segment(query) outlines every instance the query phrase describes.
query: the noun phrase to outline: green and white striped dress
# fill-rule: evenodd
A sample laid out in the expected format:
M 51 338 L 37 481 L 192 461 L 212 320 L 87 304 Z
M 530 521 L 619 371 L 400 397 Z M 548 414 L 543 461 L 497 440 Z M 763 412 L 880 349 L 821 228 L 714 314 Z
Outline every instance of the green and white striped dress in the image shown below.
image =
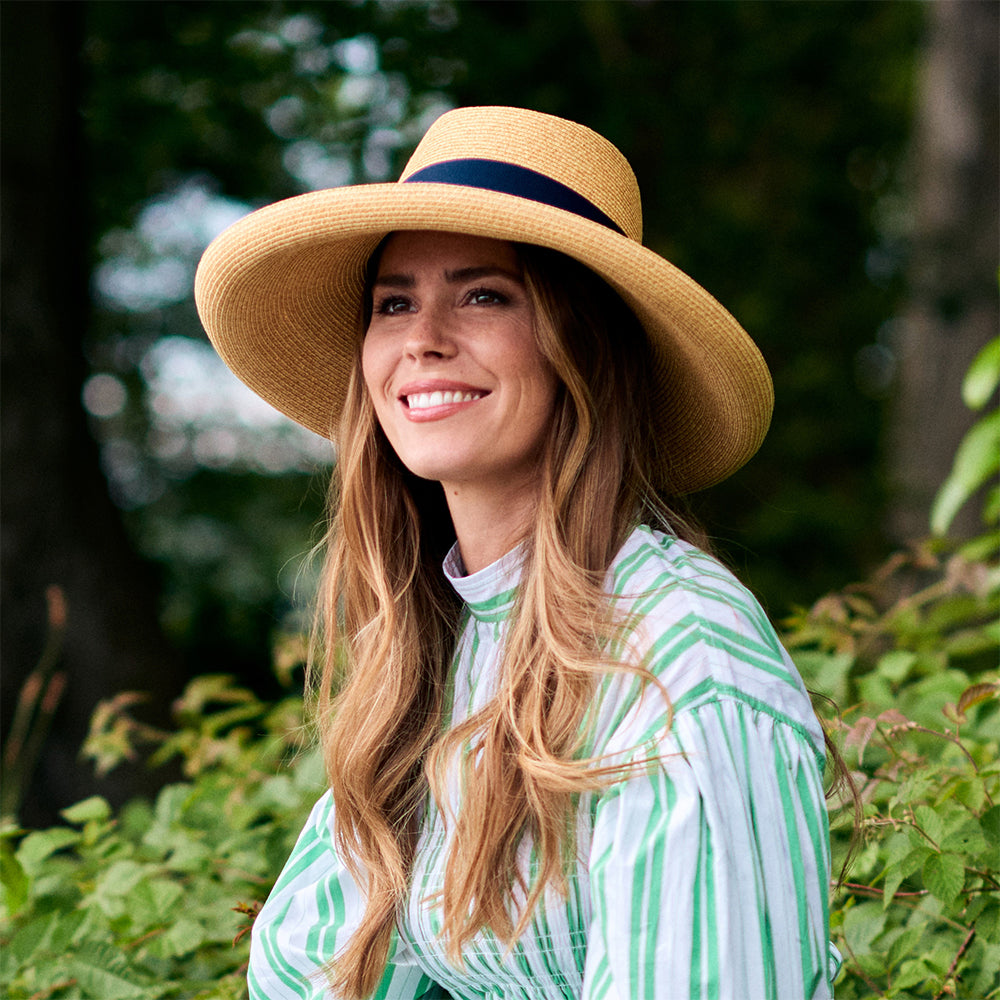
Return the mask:
M 673 719 L 659 690 L 622 673 L 604 679 L 588 722 L 594 751 L 615 760 L 659 758 L 602 791 L 583 797 L 578 816 L 578 862 L 565 899 L 551 890 L 511 952 L 486 931 L 464 951 L 462 969 L 448 962 L 439 936 L 440 911 L 425 901 L 441 888 L 449 842 L 441 816 L 432 805 L 423 820 L 406 911 L 401 914 L 388 968 L 375 996 L 387 1000 L 417 1000 L 424 997 L 596 1000 L 755 1000 L 829 997 L 838 958 L 828 938 L 829 844 L 822 776 L 823 738 L 800 678 L 755 600 L 718 562 L 686 544 L 643 527 L 634 531 L 608 573 L 617 608 L 637 621 L 630 639 L 669 693 Z M 328 792 L 317 803 L 253 930 L 249 980 L 251 1000 L 286 1000 L 329 996 L 321 968 L 345 945 L 363 910 L 363 895 L 332 847 L 332 800 Z M 453 554 L 444 569 L 467 606 L 453 666 L 453 721 L 481 708 L 494 693 L 506 623 L 513 604 L 519 569 L 516 550 L 488 568 L 464 578 Z M 527 873 L 532 865 L 530 844 L 523 844 L 521 857 Z M 448 792 L 458 808 L 457 784 Z

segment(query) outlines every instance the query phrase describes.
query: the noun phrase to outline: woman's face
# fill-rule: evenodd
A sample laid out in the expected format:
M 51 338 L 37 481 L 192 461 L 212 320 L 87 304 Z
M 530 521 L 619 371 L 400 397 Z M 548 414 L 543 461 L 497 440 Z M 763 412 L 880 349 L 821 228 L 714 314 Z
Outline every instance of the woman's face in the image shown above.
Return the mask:
M 429 232 L 403 232 L 392 235 L 384 246 L 373 288 L 372 316 L 363 344 L 363 375 L 382 429 L 402 462 L 418 477 L 439 481 L 450 491 L 487 488 L 501 495 L 536 486 L 542 443 L 553 416 L 558 379 L 536 346 L 533 310 L 523 282 L 521 264 L 512 243 L 464 235 Z

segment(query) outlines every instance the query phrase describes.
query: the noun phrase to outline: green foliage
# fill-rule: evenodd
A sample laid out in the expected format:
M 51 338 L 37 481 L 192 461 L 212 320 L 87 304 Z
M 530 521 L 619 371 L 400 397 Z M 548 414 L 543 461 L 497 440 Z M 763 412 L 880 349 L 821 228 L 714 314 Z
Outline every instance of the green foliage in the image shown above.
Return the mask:
M 956 454 L 952 470 L 942 486 L 931 511 L 931 528 L 937 535 L 946 533 L 959 509 L 988 482 L 993 482 L 985 507 L 984 518 L 994 528 L 1000 515 L 1000 486 L 996 483 L 1000 472 L 1000 410 L 993 410 L 980 418 L 967 433 Z M 987 405 L 1000 383 L 1000 336 L 985 346 L 977 356 L 964 379 L 962 393 L 966 405 L 973 410 L 981 410 Z M 996 532 L 986 541 L 995 550 L 1000 544 L 1000 532 Z
M 999 997 L 1000 987 L 1000 683 L 996 669 L 1000 569 L 930 542 L 897 557 L 866 583 L 826 597 L 788 622 L 784 638 L 818 700 L 825 725 L 851 770 L 863 798 L 862 843 L 848 875 L 834 885 L 831 929 L 845 960 L 836 988 L 839 1000 L 866 997 Z M 153 764 L 180 764 L 183 780 L 168 785 L 152 804 L 136 800 L 114 815 L 105 801 L 91 798 L 63 812 L 65 825 L 28 833 L 9 826 L 0 836 L 0 991 L 16 998 L 195 998 L 242 998 L 248 944 L 241 932 L 265 897 L 324 781 L 317 752 L 305 750 L 301 699 L 290 697 L 271 707 L 223 676 L 195 679 L 175 707 L 174 731 L 161 733 L 138 723 L 128 714 L 134 697 L 124 694 L 99 708 L 85 751 L 103 771 L 149 747 Z M 832 832 L 835 872 L 850 851 L 851 810 L 835 797 Z M 289 638 L 274 658 L 285 682 L 301 656 L 301 645 Z
M 100 707 L 86 750 L 103 771 L 136 754 L 140 745 L 154 746 L 153 763 L 179 763 L 183 780 L 166 785 L 154 802 L 132 801 L 115 816 L 106 801 L 93 797 L 63 811 L 64 825 L 27 833 L 11 825 L 0 831 L 0 993 L 7 998 L 92 998 L 96 1000 L 158 1000 L 164 998 L 231 1000 L 245 996 L 248 917 L 254 914 L 288 855 L 307 812 L 323 786 L 322 765 L 315 751 L 304 751 L 300 700 L 291 697 L 270 706 L 220 675 L 196 678 L 175 706 L 176 730 L 166 734 L 136 723 L 128 713 L 132 699 L 124 695 Z
M 963 997 L 977 1000 L 1000 995 L 1000 732 L 1000 685 L 997 675 L 999 568 L 949 551 L 940 543 L 928 543 L 894 559 L 866 584 L 828 596 L 789 622 L 785 639 L 812 690 L 830 700 L 817 699 L 823 721 L 853 775 L 864 807 L 858 854 L 843 881 L 835 885 L 832 908 L 833 937 L 846 960 L 836 987 L 839 1000 L 866 997 Z M 833 812 L 832 840 L 835 872 L 850 851 L 852 827 L 850 808 Z M 848 707 L 838 715 L 833 703 Z

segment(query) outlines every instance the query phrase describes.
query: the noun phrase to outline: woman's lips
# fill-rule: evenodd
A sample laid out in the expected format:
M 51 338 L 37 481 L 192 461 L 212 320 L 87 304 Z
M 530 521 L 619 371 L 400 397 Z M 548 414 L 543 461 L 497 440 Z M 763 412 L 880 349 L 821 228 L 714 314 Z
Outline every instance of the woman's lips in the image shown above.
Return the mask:
M 435 390 L 431 392 L 421 392 L 404 396 L 405 404 L 411 410 L 423 410 L 449 404 L 471 402 L 481 398 L 483 393 L 479 391 L 467 391 Z
M 398 397 L 408 419 L 418 421 L 443 418 L 471 406 L 489 394 L 489 390 L 452 383 L 448 385 L 438 384 L 424 384 L 404 386 Z

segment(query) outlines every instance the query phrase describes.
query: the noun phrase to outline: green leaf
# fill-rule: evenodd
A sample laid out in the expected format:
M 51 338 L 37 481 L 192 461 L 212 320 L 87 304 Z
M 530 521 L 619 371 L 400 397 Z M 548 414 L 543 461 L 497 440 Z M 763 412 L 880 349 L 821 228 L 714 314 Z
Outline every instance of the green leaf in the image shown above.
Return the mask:
M 953 467 L 935 499 L 931 513 L 931 530 L 938 535 L 945 534 L 958 511 L 969 498 L 1000 469 L 1000 409 L 980 419 L 969 431 L 960 444 L 955 456 Z
M 956 830 L 949 833 L 943 838 L 940 845 L 943 851 L 972 857 L 987 849 L 987 842 L 982 832 L 980 824 L 976 819 L 970 819 Z
M 965 877 L 965 868 L 960 858 L 953 854 L 932 854 L 924 865 L 922 873 L 925 885 L 932 895 L 944 903 L 949 905 L 954 902 L 964 885 Z
M 212 855 L 210 851 L 204 844 L 190 836 L 179 834 L 175 836 L 167 863 L 172 871 L 196 874 L 203 870 L 206 865 L 210 863 Z
M 110 805 L 103 797 L 94 796 L 75 804 L 65 809 L 60 813 L 68 822 L 79 825 L 92 821 L 105 822 L 111 817 L 112 813 Z
M 246 994 L 246 978 L 244 972 L 238 972 L 213 982 L 211 987 L 192 996 L 189 1000 L 245 1000 Z
M 189 918 L 181 916 L 168 927 L 165 933 L 152 941 L 150 945 L 150 953 L 161 958 L 173 958 L 194 952 L 208 939 L 205 929 L 199 922 Z
M 59 912 L 52 912 L 43 916 L 20 923 L 12 937 L 4 943 L 3 950 L 8 957 L 12 956 L 15 966 L 24 967 L 40 963 L 34 958 L 61 949 L 54 947 L 62 917 Z
M 209 709 L 212 704 L 244 704 L 248 702 L 260 705 L 251 692 L 236 685 L 234 678 L 230 675 L 210 674 L 195 677 L 186 687 L 181 698 L 176 701 L 174 707 L 179 716 L 198 720 L 204 715 L 209 714 Z
M 892 834 L 883 844 L 880 852 L 885 858 L 887 865 L 897 865 L 911 852 L 911 845 L 907 834 L 900 831 Z
M 892 902 L 895 894 L 906 877 L 901 865 L 887 867 L 883 884 L 883 897 L 882 901 L 883 909 L 886 909 Z
M 74 936 L 85 922 L 86 912 L 80 910 L 68 913 L 51 912 L 42 917 L 20 922 L 14 935 L 4 946 L 2 950 L 4 957 L 13 968 L 29 969 L 35 967 L 48 968 L 56 964 L 55 959 L 71 952 Z M 60 978 L 66 977 L 60 973 Z
M 993 652 L 996 648 L 996 642 L 985 630 L 979 627 L 974 627 L 953 633 L 943 640 L 942 647 L 946 650 L 950 657 L 966 657 Z M 981 700 L 987 700 L 988 694 Z M 966 710 L 960 708 L 960 712 Z
M 185 892 L 177 882 L 161 878 L 150 878 L 137 885 L 129 898 L 129 911 L 138 927 L 145 929 L 158 925 L 169 920 L 174 910 L 181 902 Z
M 892 704 L 894 700 L 894 693 L 890 684 L 884 676 L 877 672 L 873 672 L 857 678 L 858 692 L 861 700 L 872 706 L 882 706 Z
M 984 904 L 975 919 L 976 933 L 985 941 L 996 943 L 1000 943 L 1000 902 L 995 896 L 984 894 Z
M 11 917 L 17 914 L 27 901 L 30 885 L 30 880 L 6 837 L 0 840 L 0 888 L 3 892 L 0 896 L 0 905 L 7 916 Z
M 981 829 L 988 843 L 995 848 L 1000 847 L 1000 805 L 994 805 L 984 813 L 980 818 Z
M 118 860 L 110 864 L 97 877 L 91 898 L 110 916 L 117 916 L 125 910 L 124 897 L 128 896 L 140 883 L 147 871 L 147 867 L 131 860 Z
M 903 878 L 908 878 L 921 871 L 928 858 L 934 853 L 922 836 L 919 843 L 899 862 L 898 867 L 902 874 Z
M 855 661 L 855 655 L 849 652 L 827 653 L 810 650 L 803 650 L 794 652 L 794 660 L 809 689 L 832 699 L 838 703 L 843 703 L 847 697 L 848 689 L 848 675 Z
M 903 962 L 898 972 L 893 978 L 893 992 L 887 995 L 902 999 L 909 995 L 901 992 L 925 982 L 933 972 L 924 957 L 920 956 L 911 958 Z
M 67 962 L 66 972 L 68 977 L 77 979 L 86 997 L 96 1000 L 137 1000 L 142 997 L 150 984 L 149 978 L 131 969 L 119 950 L 109 945 L 94 941 L 88 942 L 87 947 Z
M 921 851 L 921 860 L 911 867 L 906 864 L 906 859 L 914 855 L 908 834 L 896 831 L 882 846 L 880 852 L 885 861 L 882 904 L 884 909 L 890 905 L 895 893 L 904 879 L 922 864 L 923 856 Z
M 872 941 L 884 930 L 886 915 L 879 904 L 874 902 L 865 902 L 851 909 L 846 915 L 844 921 L 844 935 L 851 950 L 856 956 L 866 955 L 871 949 Z
M 906 929 L 894 939 L 888 951 L 887 960 L 889 968 L 894 968 L 903 960 L 913 953 L 924 932 L 924 926 L 917 925 Z
M 979 352 L 966 373 L 962 387 L 962 397 L 966 406 L 974 410 L 982 409 L 989 401 L 1000 382 L 1000 336 L 986 344 Z
M 982 807 L 986 799 L 986 789 L 982 778 L 977 777 L 972 779 L 958 781 L 955 787 L 955 799 L 971 811 L 977 813 Z
M 1000 531 L 991 531 L 963 543 L 959 550 L 959 554 L 968 561 L 985 561 L 995 558 L 1000 549 Z M 984 512 L 984 520 L 989 524 L 995 523 L 1000 517 L 1000 487 L 990 492 Z
M 167 825 L 171 825 L 179 821 L 186 805 L 194 791 L 193 786 L 186 783 L 179 783 L 164 787 L 157 798 L 155 806 L 155 818 L 157 822 Z
M 987 492 L 983 512 L 983 522 L 990 526 L 995 525 L 1000 519 L 1000 483 L 990 488 Z M 986 536 L 988 541 L 992 540 L 994 546 L 987 550 L 989 556 L 995 555 L 1000 544 L 1000 532 L 995 532 Z M 986 555 L 979 554 L 979 559 L 987 559 Z
M 894 650 L 880 657 L 877 668 L 879 673 L 892 683 L 898 683 L 904 680 L 918 660 L 917 654 L 911 651 L 899 650 Z
M 995 939 L 991 942 L 985 941 L 978 933 L 967 953 L 967 959 L 960 963 L 965 972 L 965 997 L 988 997 L 993 1000 L 1000 995 L 1000 943 Z
M 25 837 L 18 849 L 19 860 L 30 871 L 37 871 L 45 861 L 57 852 L 81 842 L 82 836 L 80 832 L 66 827 L 54 827 L 49 829 L 33 832 Z
M 914 818 L 917 826 L 932 840 L 939 846 L 944 832 L 944 823 L 942 817 L 932 807 L 921 805 L 914 810 Z

